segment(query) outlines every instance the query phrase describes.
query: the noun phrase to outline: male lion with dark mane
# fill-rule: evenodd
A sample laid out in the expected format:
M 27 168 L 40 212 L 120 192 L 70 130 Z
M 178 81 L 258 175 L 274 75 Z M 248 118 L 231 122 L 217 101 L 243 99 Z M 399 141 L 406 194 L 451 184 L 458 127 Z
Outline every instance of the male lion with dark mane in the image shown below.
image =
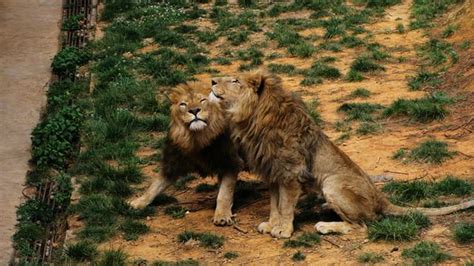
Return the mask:
M 217 225 L 229 225 L 233 223 L 232 214 L 233 195 L 238 173 L 241 169 L 242 162 L 231 140 L 223 112 L 218 104 L 209 102 L 207 97 L 210 91 L 209 85 L 198 82 L 189 82 L 173 89 L 169 96 L 171 103 L 171 122 L 165 145 L 162 152 L 162 158 L 160 172 L 161 177 L 155 180 L 142 196 L 130 202 L 131 206 L 135 208 L 143 208 L 150 204 L 157 195 L 161 193 L 181 176 L 196 172 L 202 176 L 217 175 L 219 182 L 219 189 L 213 222 Z
M 377 190 L 369 176 L 335 145 L 331 142 L 310 117 L 302 100 L 293 94 L 283 89 L 280 77 L 262 72 L 235 77 L 222 77 L 212 79 L 212 90 L 210 100 L 220 102 L 228 114 L 230 119 L 233 140 L 239 145 L 249 170 L 259 175 L 270 185 L 271 208 L 269 221 L 261 223 L 258 227 L 260 233 L 269 233 L 276 238 L 289 238 L 293 231 L 294 209 L 302 190 L 315 192 L 324 196 L 328 206 L 342 218 L 344 222 L 318 222 L 315 226 L 320 233 L 340 232 L 345 233 L 355 227 L 363 226 L 365 222 L 372 221 L 383 215 L 400 215 L 412 211 L 419 211 L 427 215 L 443 215 L 474 206 L 474 200 L 443 208 L 406 208 L 392 205 L 383 194 Z

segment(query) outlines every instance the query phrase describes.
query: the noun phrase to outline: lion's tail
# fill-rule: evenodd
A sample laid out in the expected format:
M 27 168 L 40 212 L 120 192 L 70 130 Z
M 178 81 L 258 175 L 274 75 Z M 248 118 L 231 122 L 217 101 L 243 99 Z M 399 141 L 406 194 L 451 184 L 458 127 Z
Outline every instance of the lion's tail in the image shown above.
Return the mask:
M 403 215 L 415 211 L 420 212 L 428 216 L 436 216 L 445 215 L 474 207 L 474 200 L 470 200 L 462 203 L 450 206 L 438 208 L 433 208 L 411 207 L 403 207 L 397 206 L 387 201 L 387 203 L 383 211 L 383 214 L 388 215 Z

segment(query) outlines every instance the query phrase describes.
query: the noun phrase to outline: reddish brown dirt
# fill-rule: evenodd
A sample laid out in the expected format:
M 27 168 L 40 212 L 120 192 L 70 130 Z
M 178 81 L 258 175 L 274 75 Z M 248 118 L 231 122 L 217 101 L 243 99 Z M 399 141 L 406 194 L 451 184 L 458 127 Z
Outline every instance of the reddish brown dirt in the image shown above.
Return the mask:
M 473 47 L 460 53 L 460 62 L 447 73 L 442 89 L 451 95 L 466 96 L 450 108 L 450 115 L 445 120 L 424 124 L 411 123 L 404 119 L 390 119 L 382 122 L 384 129 L 378 134 L 359 137 L 354 134 L 339 145 L 352 159 L 371 175 L 388 175 L 397 180 L 412 180 L 421 177 L 426 180 L 435 180 L 450 174 L 473 181 L 474 175 L 474 138 L 473 132 L 474 102 L 474 68 Z M 235 210 L 238 225 L 246 234 L 232 227 L 216 227 L 211 223 L 216 193 L 195 194 L 193 188 L 203 182 L 214 183 L 216 179 L 208 178 L 193 181 L 186 191 L 168 191 L 178 198 L 179 202 L 191 210 L 184 219 L 175 220 L 163 214 L 162 208 L 157 208 L 157 215 L 148 219 L 151 232 L 134 241 L 125 241 L 120 235 L 100 246 L 101 249 L 120 248 L 130 255 L 132 259 L 161 260 L 175 261 L 192 258 L 206 264 L 285 265 L 294 263 L 290 258 L 297 250 L 282 248 L 284 242 L 256 232 L 256 225 L 267 219 L 269 208 L 268 196 L 264 190 L 262 199 Z M 340 80 L 307 87 L 300 87 L 301 76 L 292 77 L 283 75 L 284 83 L 288 89 L 299 92 L 306 100 L 317 98 L 321 104 L 318 108 L 325 122 L 324 131 L 335 141 L 341 134 L 334 129 L 334 123 L 345 118 L 337 109 L 342 102 L 348 102 L 347 97 L 353 89 L 364 86 L 374 94 L 366 100 L 350 100 L 355 102 L 366 101 L 387 106 L 398 98 L 419 98 L 426 94 L 422 91 L 408 91 L 407 78 L 416 73 L 419 63 L 415 48 L 429 39 L 426 33 L 420 30 L 400 34 L 395 31 L 397 23 L 403 23 L 408 29 L 411 1 L 404 1 L 400 4 L 388 9 L 385 16 L 367 27 L 373 34 L 370 40 L 385 45 L 394 59 L 403 56 L 407 61 L 400 63 L 394 60 L 384 64 L 387 71 L 370 75 L 363 82 L 351 83 Z M 357 255 L 366 252 L 375 252 L 383 255 L 387 264 L 408 263 L 401 258 L 401 250 L 412 246 L 417 242 L 370 242 L 364 230 L 341 236 L 324 236 L 321 244 L 314 247 L 301 249 L 307 257 L 305 261 L 297 264 L 319 265 L 338 264 L 357 264 Z M 471 246 L 455 244 L 452 238 L 451 226 L 461 221 L 474 221 L 474 215 L 471 211 L 432 219 L 433 226 L 421 233 L 420 239 L 437 242 L 454 257 L 447 263 L 459 265 L 474 260 Z M 407 164 L 391 159 L 392 154 L 401 147 L 410 148 L 429 138 L 446 141 L 452 150 L 456 150 L 460 154 L 440 165 L 420 164 L 413 163 Z M 448 41 L 458 44 L 465 40 L 474 40 L 474 4 L 467 0 L 465 5 L 458 7 L 437 22 L 441 28 L 450 23 L 458 23 L 459 29 Z M 199 232 L 212 232 L 224 236 L 226 240 L 223 249 L 211 250 L 193 245 L 177 244 L 176 235 L 185 230 L 193 230 Z M 339 59 L 334 65 L 346 74 L 350 64 L 361 51 L 357 48 L 337 53 L 321 52 L 317 56 L 335 56 Z M 311 60 L 286 57 L 272 60 L 265 60 L 265 64 L 274 63 L 294 64 L 298 68 L 310 67 Z M 222 75 L 237 73 L 240 61 L 228 66 L 213 65 Z M 228 46 L 222 36 L 210 49 L 212 56 L 217 56 Z M 269 41 L 264 53 L 279 52 L 285 54 L 284 50 L 278 49 L 275 43 Z M 233 251 L 241 254 L 238 258 L 230 261 L 223 258 L 223 253 Z M 312 223 L 301 227 L 294 235 L 314 231 Z M 144 172 L 150 179 L 158 174 L 153 171 L 155 165 L 144 167 Z M 302 31 L 303 35 L 322 35 L 320 28 Z M 253 41 L 266 39 L 260 32 L 251 36 Z M 287 13 L 288 17 L 304 17 L 309 14 Z M 204 19 L 202 27 L 212 28 L 213 24 Z M 243 174 L 241 179 L 256 179 L 249 175 Z M 196 78 L 209 78 L 210 74 L 201 74 Z M 145 150 L 140 154 L 149 156 L 152 151 Z M 141 50 L 145 53 L 157 47 L 151 47 Z M 146 181 L 141 187 L 147 187 Z

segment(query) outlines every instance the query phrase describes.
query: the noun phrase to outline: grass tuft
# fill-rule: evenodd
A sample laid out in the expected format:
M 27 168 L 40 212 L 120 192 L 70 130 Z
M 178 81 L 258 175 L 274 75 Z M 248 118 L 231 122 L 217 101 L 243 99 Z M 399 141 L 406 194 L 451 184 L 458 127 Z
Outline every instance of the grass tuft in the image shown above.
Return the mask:
M 464 244 L 469 244 L 474 242 L 474 223 L 462 223 L 456 225 L 453 230 L 455 240 L 459 243 Z
M 297 252 L 293 254 L 292 259 L 294 261 L 302 261 L 306 259 L 306 255 L 304 255 L 301 251 L 297 251 Z
M 69 245 L 67 245 L 65 252 L 67 256 L 75 261 L 80 262 L 89 261 L 93 260 L 94 257 L 98 255 L 97 247 L 95 245 L 88 241 L 79 241 L 79 242 Z
M 224 258 L 229 259 L 231 260 L 236 258 L 240 256 L 239 255 L 237 252 L 226 252 L 223 256 Z
M 372 118 L 372 114 L 383 108 L 384 107 L 378 104 L 364 103 L 343 103 L 338 109 L 338 111 L 341 111 L 347 114 L 347 120 L 371 121 L 375 120 Z
M 402 251 L 402 257 L 412 259 L 414 265 L 430 265 L 444 261 L 452 257 L 448 254 L 443 252 L 439 245 L 433 242 L 423 241 L 416 244 L 413 248 L 409 248 Z
M 428 218 L 420 213 L 414 212 L 409 214 L 401 216 L 389 216 L 382 219 L 369 224 L 368 231 L 368 235 L 369 239 L 374 240 L 397 241 L 407 241 L 412 240 L 417 238 L 420 230 L 429 226 L 430 222 Z
M 200 242 L 201 246 L 214 249 L 222 247 L 224 243 L 224 237 L 210 233 L 200 233 L 192 231 L 184 231 L 178 235 L 178 242 L 182 243 L 186 243 L 188 241 L 192 239 Z
M 320 243 L 320 235 L 316 233 L 303 233 L 303 234 L 299 236 L 295 239 L 285 241 L 283 247 L 288 248 L 308 247 L 312 247 L 317 244 Z
M 124 239 L 128 241 L 133 240 L 137 240 L 139 236 L 146 233 L 150 230 L 148 226 L 145 224 L 141 222 L 129 219 L 126 219 L 119 228 L 124 232 Z
M 356 133 L 360 135 L 364 135 L 373 134 L 379 132 L 382 128 L 381 124 L 369 122 L 365 122 L 360 124 L 356 131 Z
M 355 88 L 357 89 L 353 90 L 349 96 L 349 97 L 354 98 L 366 98 L 370 97 L 371 93 L 370 91 L 364 88 Z
M 366 56 L 358 56 L 353 62 L 350 69 L 355 71 L 364 72 L 369 72 L 381 70 L 384 71 L 385 69 L 384 67 L 374 62 L 373 60 Z
M 180 206 L 170 206 L 165 208 L 164 213 L 169 216 L 175 219 L 179 219 L 184 218 L 187 210 L 184 208 Z
M 103 253 L 103 254 L 101 259 L 99 263 L 99 265 L 116 266 L 125 266 L 128 258 L 127 254 L 125 253 L 121 250 L 108 250 Z
M 384 261 L 384 257 L 380 254 L 378 254 L 370 252 L 365 252 L 367 253 L 361 253 L 363 254 L 359 255 L 357 259 L 359 263 L 366 263 L 375 264 Z
M 411 151 L 410 156 L 411 159 L 419 162 L 431 163 L 436 164 L 440 164 L 448 159 L 452 158 L 456 153 L 448 150 L 448 144 L 444 142 L 435 140 L 429 140 L 420 144 L 415 148 Z
M 434 72 L 421 71 L 415 76 L 410 78 L 408 83 L 410 90 L 418 90 L 425 87 L 434 88 L 441 83 L 441 79 L 439 78 L 439 74 Z

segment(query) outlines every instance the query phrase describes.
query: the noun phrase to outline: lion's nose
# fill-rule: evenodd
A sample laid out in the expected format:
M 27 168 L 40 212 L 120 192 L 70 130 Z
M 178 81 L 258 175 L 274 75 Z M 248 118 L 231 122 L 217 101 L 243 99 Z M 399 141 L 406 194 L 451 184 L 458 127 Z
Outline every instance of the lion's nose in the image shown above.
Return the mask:
M 196 115 L 202 110 L 199 108 L 191 108 L 193 109 L 189 109 L 188 112 L 192 114 Z
M 213 79 L 212 78 L 211 83 L 212 86 L 217 85 L 217 83 L 215 79 Z

